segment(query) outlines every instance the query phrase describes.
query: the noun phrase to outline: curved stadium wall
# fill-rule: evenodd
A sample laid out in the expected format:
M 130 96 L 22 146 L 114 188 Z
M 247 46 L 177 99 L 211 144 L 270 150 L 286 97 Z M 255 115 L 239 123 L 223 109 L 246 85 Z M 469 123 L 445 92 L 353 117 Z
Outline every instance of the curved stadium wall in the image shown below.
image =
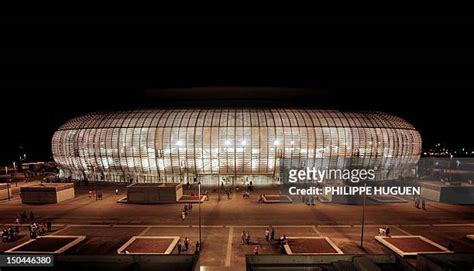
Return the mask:
M 342 168 L 377 168 L 377 180 L 394 179 L 409 173 L 417 162 L 421 152 L 421 137 L 412 125 L 397 116 L 379 112 L 344 112 L 329 110 L 293 109 L 162 109 L 88 114 L 72 119 L 60 127 L 55 133 L 52 140 L 52 153 L 64 178 L 121 182 L 125 181 L 148 182 L 185 182 L 198 179 L 206 183 L 214 183 L 221 178 L 236 180 L 253 180 L 254 184 L 265 184 L 279 181 L 279 171 L 282 161 L 291 161 L 291 165 L 309 166 L 321 169 Z

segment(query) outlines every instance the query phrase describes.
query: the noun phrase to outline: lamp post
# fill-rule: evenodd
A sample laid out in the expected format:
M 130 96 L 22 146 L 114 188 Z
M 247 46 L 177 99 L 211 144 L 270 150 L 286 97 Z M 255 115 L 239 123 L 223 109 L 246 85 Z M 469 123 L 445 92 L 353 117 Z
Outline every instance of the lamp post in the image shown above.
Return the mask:
M 7 185 L 8 200 L 11 200 L 11 178 L 9 182 Z
M 367 183 L 364 183 L 364 188 L 365 188 L 364 192 L 363 201 L 362 218 L 361 233 L 361 238 L 360 245 L 362 249 L 363 247 L 364 232 L 365 218 L 365 213 L 366 199 L 367 189 L 366 191 L 367 185 Z
M 202 234 L 201 213 L 201 183 L 199 180 L 198 185 L 198 202 L 199 206 L 198 207 L 199 225 L 199 247 L 200 245 L 199 251 L 199 253 L 202 248 L 202 241 L 201 236 L 202 238 Z
M 217 175 L 217 181 L 218 181 L 217 183 L 218 187 L 217 185 L 218 198 L 217 198 L 219 203 L 220 199 L 220 195 L 221 183 L 220 175 Z

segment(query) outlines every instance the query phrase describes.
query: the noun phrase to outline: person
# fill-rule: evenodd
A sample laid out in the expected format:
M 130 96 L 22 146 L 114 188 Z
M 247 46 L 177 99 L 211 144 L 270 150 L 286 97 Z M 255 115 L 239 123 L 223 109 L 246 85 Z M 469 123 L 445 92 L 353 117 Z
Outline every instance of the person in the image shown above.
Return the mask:
M 32 211 L 30 211 L 30 221 L 34 221 L 34 215 Z
M 19 228 L 20 227 L 16 226 L 13 228 L 14 240 L 15 240 L 19 238 Z
M 254 255 L 258 255 L 259 253 L 259 247 L 257 246 L 255 246 L 253 251 L 254 253 Z
M 450 251 L 454 251 L 454 245 L 450 242 L 449 241 L 448 248 Z
M 390 237 L 391 235 L 390 231 L 390 227 L 386 227 L 385 232 L 385 236 Z
M 426 206 L 425 199 L 422 199 L 421 205 L 422 203 L 422 209 L 425 210 L 426 210 Z
M 117 196 L 119 191 L 117 187 L 115 190 L 115 193 Z
M 183 208 L 183 210 L 186 214 L 188 210 L 188 206 L 185 204 Z
M 268 228 L 265 230 L 265 238 L 268 243 L 270 240 L 270 232 Z
M 241 236 L 242 244 L 243 246 L 246 242 L 246 232 L 244 231 L 242 231 Z
M 89 198 L 92 198 L 92 192 L 93 191 L 89 190 Z
M 15 224 L 20 224 L 20 220 L 19 216 L 17 216 L 15 222 L 17 223 Z
M 186 214 L 185 211 L 182 211 L 181 216 L 182 221 L 186 220 L 185 219 Z
M 249 245 L 250 245 L 250 243 L 251 237 L 249 233 L 247 231 L 246 236 L 246 244 Z
M 52 231 L 52 225 L 51 221 L 47 221 L 47 231 L 50 232 Z
M 40 234 L 44 234 L 46 232 L 46 228 L 45 223 L 40 223 L 39 226 L 40 230 Z
M 188 251 L 189 247 L 190 241 L 188 237 L 185 237 L 184 242 L 184 247 L 185 249 L 183 250 Z
M 386 232 L 386 228 L 385 227 L 381 227 L 380 229 L 379 227 L 379 236 L 384 236 Z
M 282 236 L 281 235 L 279 239 L 279 243 L 280 249 L 284 250 L 283 249 L 284 243 L 284 237 Z
M 196 241 L 195 250 L 195 255 L 198 255 L 200 252 L 200 245 L 199 241 Z
M 420 207 L 419 206 L 420 204 L 420 200 L 418 196 L 415 200 L 415 207 L 419 209 Z
M 270 240 L 272 240 L 273 241 L 275 237 L 275 230 L 271 225 L 270 229 L 271 227 L 270 236 Z
M 181 242 L 179 241 L 178 240 L 177 246 L 178 254 L 181 254 L 182 248 Z

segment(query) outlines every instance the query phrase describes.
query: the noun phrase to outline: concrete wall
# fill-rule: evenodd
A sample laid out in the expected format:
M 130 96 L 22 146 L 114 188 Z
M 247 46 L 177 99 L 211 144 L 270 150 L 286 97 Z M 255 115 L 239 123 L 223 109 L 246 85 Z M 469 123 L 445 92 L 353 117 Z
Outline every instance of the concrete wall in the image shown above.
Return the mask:
M 48 189 L 36 189 L 34 190 L 22 189 L 21 192 L 22 203 L 31 204 L 40 204 L 57 203 L 66 200 L 74 198 L 75 194 L 74 192 L 74 188 L 70 188 L 59 191 L 54 190 L 56 189 L 46 188 Z
M 127 201 L 131 203 L 167 203 L 176 202 L 182 197 L 183 193 L 182 185 L 171 185 L 169 184 L 165 185 L 161 184 L 151 185 L 145 185 L 135 184 L 127 187 Z
M 74 188 L 71 188 L 63 190 L 57 192 L 57 202 L 61 202 L 66 200 L 73 199 L 75 196 L 75 192 Z
M 470 185 L 456 185 L 448 186 L 448 185 L 436 187 L 422 184 L 421 189 L 421 197 L 430 200 L 437 202 L 456 204 L 474 204 L 474 186 Z
M 5 189 L 1 189 L 0 192 L 0 200 L 3 200 L 8 199 L 8 195 L 10 195 L 10 199 L 12 197 L 12 193 L 11 188 L 6 189 L 5 187 Z
M 433 201 L 438 202 L 440 202 L 440 197 L 441 191 L 437 189 L 433 189 L 426 187 L 421 186 L 421 192 L 420 196 L 423 198 Z

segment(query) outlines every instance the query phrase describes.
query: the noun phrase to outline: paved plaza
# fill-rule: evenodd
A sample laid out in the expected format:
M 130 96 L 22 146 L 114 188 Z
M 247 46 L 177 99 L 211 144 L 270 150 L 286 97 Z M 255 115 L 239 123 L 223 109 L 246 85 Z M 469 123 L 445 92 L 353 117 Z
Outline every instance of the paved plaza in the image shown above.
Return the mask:
M 383 204 L 371 202 L 366 205 L 364 247 L 360 247 L 362 205 L 329 204 L 318 203 L 314 206 L 305 205 L 295 197 L 293 203 L 267 204 L 257 202 L 259 193 L 276 193 L 271 191 L 258 189 L 251 194 L 251 199 L 243 199 L 240 193 L 234 194 L 231 200 L 222 192 L 218 201 L 217 191 L 208 193 L 210 200 L 202 203 L 202 250 L 198 264 L 205 266 L 228 268 L 232 270 L 244 270 L 245 254 L 253 254 L 254 248 L 258 246 L 260 254 L 282 254 L 281 249 L 276 242 L 266 242 L 265 237 L 265 229 L 271 225 L 275 228 L 275 239 L 283 235 L 294 237 L 313 236 L 327 237 L 345 254 L 393 254 L 393 252 L 375 239 L 380 227 L 390 226 L 392 235 L 421 235 L 445 247 L 451 247 L 456 253 L 474 253 L 474 242 L 464 236 L 474 233 L 474 208 L 470 206 L 427 203 L 427 211 L 415 208 L 413 202 L 394 204 Z M 17 194 L 12 200 L 0 202 L 0 224 L 14 224 L 16 215 L 24 211 L 34 213 L 38 222 L 53 221 L 53 235 L 87 236 L 86 240 L 67 250 L 64 254 L 99 255 L 112 255 L 133 236 L 179 236 L 182 242 L 186 236 L 192 241 L 189 250 L 181 253 L 190 254 L 194 253 L 196 240 L 199 240 L 198 209 L 196 204 L 184 221 L 179 217 L 184 204 L 139 205 L 116 202 L 125 196 L 126 187 L 107 184 L 99 186 L 81 187 L 76 188 L 76 198 L 56 204 L 40 205 L 23 205 Z M 20 227 L 21 240 L 0 244 L 0 251 L 5 251 L 29 240 L 27 229 L 28 223 Z M 103 193 L 103 200 L 97 200 L 89 195 L 88 191 L 95 188 Z M 250 233 L 251 245 L 242 245 L 241 231 Z M 120 189 L 118 195 L 114 194 L 116 188 Z M 178 253 L 176 249 L 171 253 Z

